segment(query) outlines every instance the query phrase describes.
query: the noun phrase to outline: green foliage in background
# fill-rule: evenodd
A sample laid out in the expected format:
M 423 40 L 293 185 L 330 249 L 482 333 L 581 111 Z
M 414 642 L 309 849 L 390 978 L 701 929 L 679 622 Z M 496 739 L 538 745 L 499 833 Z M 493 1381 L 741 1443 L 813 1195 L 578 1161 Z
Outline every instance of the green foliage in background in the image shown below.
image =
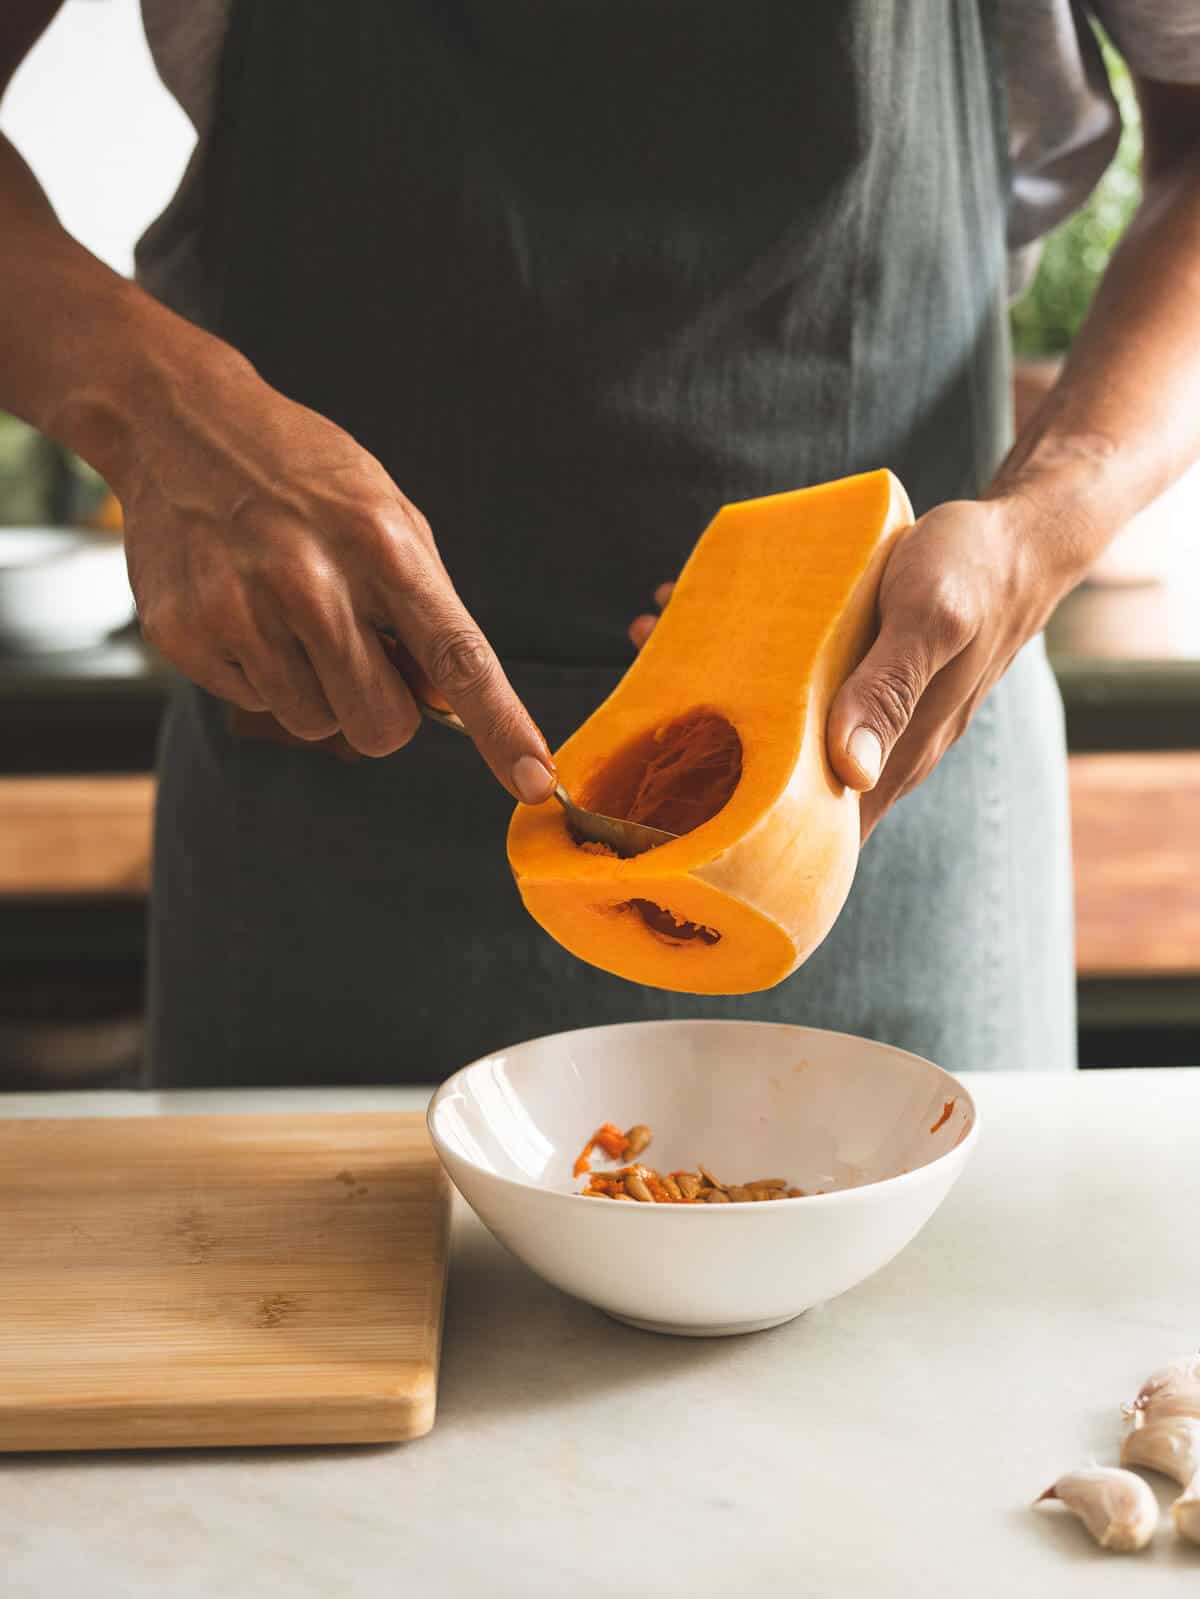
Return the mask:
M 1011 319 L 1015 351 L 1020 357 L 1058 356 L 1070 346 L 1086 314 L 1099 279 L 1140 198 L 1141 127 L 1136 97 L 1126 66 L 1106 39 L 1101 39 L 1105 60 L 1121 111 L 1123 132 L 1116 157 L 1084 208 L 1048 236 L 1034 282 L 1013 309 Z

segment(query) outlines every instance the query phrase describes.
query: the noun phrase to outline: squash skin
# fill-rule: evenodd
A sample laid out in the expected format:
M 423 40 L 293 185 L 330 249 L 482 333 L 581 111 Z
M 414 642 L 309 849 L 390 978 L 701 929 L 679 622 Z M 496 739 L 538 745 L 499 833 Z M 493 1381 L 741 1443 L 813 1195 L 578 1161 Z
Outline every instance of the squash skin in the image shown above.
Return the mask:
M 509 828 L 508 858 L 526 909 L 542 927 L 577 957 L 633 982 L 684 992 L 733 995 L 772 987 L 796 969 L 828 935 L 851 888 L 859 851 L 859 799 L 831 771 L 824 732 L 833 697 L 867 650 L 875 629 L 878 586 L 895 541 L 914 520 L 907 495 L 891 472 L 878 471 L 795 492 L 725 506 L 700 539 L 655 632 L 618 687 L 555 755 L 562 779 L 583 804 L 621 750 L 699 709 L 730 721 L 743 743 L 741 779 L 723 807 L 678 840 L 630 860 L 579 850 L 556 803 L 517 807 Z

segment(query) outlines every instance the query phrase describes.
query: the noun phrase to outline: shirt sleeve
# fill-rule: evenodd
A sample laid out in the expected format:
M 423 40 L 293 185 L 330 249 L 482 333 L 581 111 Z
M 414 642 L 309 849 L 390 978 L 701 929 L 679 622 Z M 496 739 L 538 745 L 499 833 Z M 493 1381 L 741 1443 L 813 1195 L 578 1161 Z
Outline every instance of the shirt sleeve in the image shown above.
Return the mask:
M 1181 84 L 1200 84 L 1200 0 L 1090 0 L 1089 9 L 1110 36 L 1115 46 L 1133 72 L 1148 79 Z

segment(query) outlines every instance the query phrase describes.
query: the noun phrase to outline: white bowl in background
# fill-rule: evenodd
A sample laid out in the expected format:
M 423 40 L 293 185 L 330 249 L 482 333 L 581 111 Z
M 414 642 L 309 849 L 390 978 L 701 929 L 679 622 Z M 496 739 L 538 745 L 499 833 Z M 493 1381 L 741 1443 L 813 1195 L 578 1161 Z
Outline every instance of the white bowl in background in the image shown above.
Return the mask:
M 776 1325 L 855 1286 L 895 1257 L 933 1214 L 962 1170 L 978 1135 L 975 1105 L 962 1083 L 923 1059 L 883 1044 L 815 1029 L 744 1021 L 680 1020 L 596 1027 L 531 1040 L 478 1061 L 453 1075 L 434 1096 L 427 1118 L 434 1145 L 454 1184 L 493 1234 L 542 1278 L 620 1319 L 649 1330 L 697 1336 L 744 1333 Z M 701 1161 L 726 1184 L 782 1176 L 809 1196 L 766 1203 L 679 1206 L 580 1198 L 572 1164 L 590 1134 L 606 1120 L 623 1127 L 645 1121 L 655 1135 L 642 1160 L 658 1170 L 693 1169 Z
M 110 534 L 58 528 L 0 527 L 0 644 L 10 649 L 40 652 L 61 652 L 95 645 L 131 621 L 136 611 L 128 580 L 122 541 Z

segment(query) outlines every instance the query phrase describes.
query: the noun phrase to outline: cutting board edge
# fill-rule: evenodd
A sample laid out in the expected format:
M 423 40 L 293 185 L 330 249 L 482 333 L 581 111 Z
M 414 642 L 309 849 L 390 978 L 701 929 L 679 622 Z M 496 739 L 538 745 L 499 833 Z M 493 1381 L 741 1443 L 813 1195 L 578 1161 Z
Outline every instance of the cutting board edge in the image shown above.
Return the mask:
M 58 1405 L 52 1410 L 37 1406 L 0 1406 L 0 1454 L 154 1449 L 346 1445 L 408 1442 L 427 1435 L 434 1425 L 437 1405 L 437 1366 L 428 1362 L 408 1393 L 394 1396 L 364 1395 L 357 1401 L 341 1396 L 283 1400 L 275 1404 L 261 1398 L 246 1401 L 240 1408 L 225 1399 L 209 1402 L 94 1404 Z
M 169 1142 L 177 1141 L 182 1130 L 193 1135 L 220 1129 L 238 1133 L 237 1144 L 267 1123 L 274 1132 L 312 1129 L 317 1123 L 336 1123 L 339 1132 L 378 1129 L 380 1124 L 399 1123 L 420 1132 L 430 1214 L 429 1296 L 425 1301 L 424 1336 L 419 1354 L 405 1363 L 403 1392 L 387 1393 L 367 1382 L 357 1391 L 291 1393 L 212 1398 L 198 1393 L 136 1395 L 136 1383 L 103 1399 L 84 1389 L 73 1399 L 50 1388 L 39 1397 L 0 1397 L 0 1456 L 65 1452 L 388 1444 L 414 1441 L 428 1434 L 435 1422 L 446 1304 L 453 1187 L 430 1141 L 423 1112 L 298 1112 L 277 1114 L 0 1119 L 0 1130 L 27 1141 L 29 1133 L 70 1138 L 102 1131 L 138 1141 L 156 1139 L 169 1129 Z

